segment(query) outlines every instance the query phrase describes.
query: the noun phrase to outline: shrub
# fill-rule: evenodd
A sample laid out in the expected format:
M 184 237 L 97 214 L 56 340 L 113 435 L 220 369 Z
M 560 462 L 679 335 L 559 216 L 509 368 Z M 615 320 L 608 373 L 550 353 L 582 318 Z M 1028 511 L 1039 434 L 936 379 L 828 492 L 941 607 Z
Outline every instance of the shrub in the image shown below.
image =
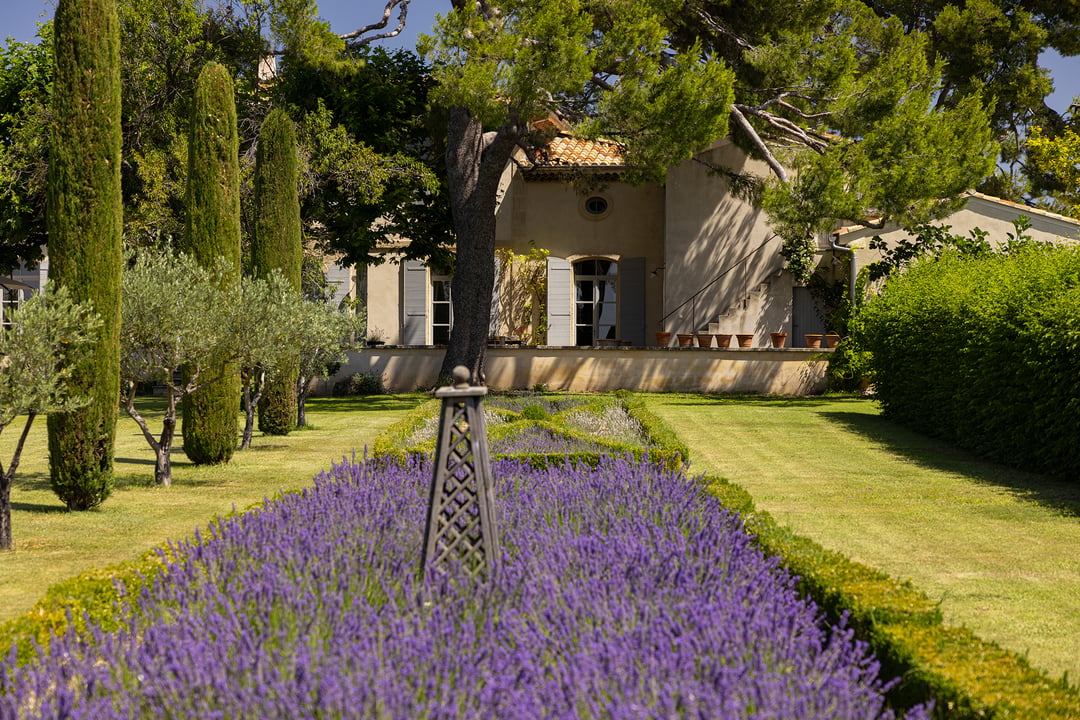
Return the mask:
M 1075 442 L 1075 428 L 1080 426 L 1080 375 L 1076 361 L 1080 338 L 1080 248 L 1033 246 L 1007 256 L 995 255 L 973 258 L 950 255 L 917 263 L 904 274 L 888 279 L 880 296 L 867 303 L 860 312 L 865 344 L 871 353 L 876 393 L 887 416 L 1000 462 L 1069 477 L 1080 475 L 1080 444 Z
M 387 394 L 381 373 L 373 372 L 358 372 L 341 381 L 336 382 L 333 389 L 334 396 L 375 395 Z

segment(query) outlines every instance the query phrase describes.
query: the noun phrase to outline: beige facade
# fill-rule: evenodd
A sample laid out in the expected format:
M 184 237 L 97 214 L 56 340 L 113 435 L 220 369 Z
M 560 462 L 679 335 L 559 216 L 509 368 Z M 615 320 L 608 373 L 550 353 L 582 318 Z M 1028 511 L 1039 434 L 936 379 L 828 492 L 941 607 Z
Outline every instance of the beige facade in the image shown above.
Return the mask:
M 725 139 L 669 170 L 666 184 L 634 186 L 620 181 L 618 158 L 607 145 L 590 152 L 588 143 L 562 137 L 564 157 L 544 167 L 527 169 L 514 163 L 505 171 L 497 214 L 496 245 L 522 256 L 534 248 L 547 251 L 547 296 L 543 299 L 547 337 L 535 344 L 559 347 L 611 345 L 655 346 L 658 333 L 753 333 L 755 347 L 768 346 L 771 332 L 787 332 L 789 348 L 804 346 L 804 334 L 827 330 L 807 290 L 794 285 L 779 253 L 782 241 L 772 232 L 764 212 L 732 192 L 728 179 L 709 170 L 714 165 L 767 179 L 770 170 Z M 366 282 L 369 323 L 389 345 L 431 345 L 437 335 L 439 294 L 445 294 L 430 270 L 415 262 L 369 267 Z M 992 239 L 1004 239 L 1018 216 L 1027 215 L 1032 227 L 1027 233 L 1037 240 L 1069 241 L 1080 238 L 1080 224 L 1071 219 L 970 192 L 965 207 L 942 222 L 962 236 L 976 226 L 989 232 Z M 819 238 L 819 263 L 842 273 L 853 254 L 858 268 L 878 258 L 866 245 L 874 235 L 896 240 L 903 232 L 893 227 L 875 231 L 861 228 Z M 508 270 L 503 269 L 493 306 L 497 309 L 491 331 L 493 337 L 528 338 L 500 309 L 521 299 L 509 290 Z

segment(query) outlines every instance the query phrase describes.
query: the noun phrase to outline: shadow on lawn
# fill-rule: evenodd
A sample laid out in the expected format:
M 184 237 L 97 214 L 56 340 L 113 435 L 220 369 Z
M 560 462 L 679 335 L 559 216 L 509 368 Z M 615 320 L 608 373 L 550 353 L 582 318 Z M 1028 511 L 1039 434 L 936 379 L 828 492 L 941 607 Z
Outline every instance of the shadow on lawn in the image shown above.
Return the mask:
M 921 466 L 966 477 L 977 483 L 1005 488 L 1026 500 L 1034 502 L 1071 516 L 1080 517 L 1080 485 L 1065 480 L 1012 468 L 983 459 L 967 451 L 900 425 L 878 415 L 831 411 L 819 413 L 824 419 L 842 426 L 849 431 L 867 438 L 883 446 L 893 453 Z
M 674 406 L 692 406 L 755 405 L 774 407 L 809 407 L 834 406 L 840 404 L 855 403 L 864 404 L 867 398 L 861 396 L 847 395 L 807 396 L 784 396 L 753 394 L 677 394 L 657 393 L 652 396 L 659 399 L 662 404 Z

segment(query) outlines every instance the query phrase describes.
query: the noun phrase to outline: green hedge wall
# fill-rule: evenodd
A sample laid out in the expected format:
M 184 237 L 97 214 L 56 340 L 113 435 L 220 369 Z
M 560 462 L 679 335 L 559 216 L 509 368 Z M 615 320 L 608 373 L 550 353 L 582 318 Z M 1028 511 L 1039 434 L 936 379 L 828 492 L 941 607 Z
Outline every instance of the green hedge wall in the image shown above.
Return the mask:
M 1033 246 L 1015 254 L 970 258 L 949 254 L 919 263 L 906 272 L 887 280 L 882 292 L 859 310 L 864 346 L 869 349 L 876 393 L 886 416 L 971 450 L 997 462 L 1073 478 L 1080 476 L 1080 443 L 1076 442 L 1076 429 L 1080 424 L 1080 249 L 1074 246 Z

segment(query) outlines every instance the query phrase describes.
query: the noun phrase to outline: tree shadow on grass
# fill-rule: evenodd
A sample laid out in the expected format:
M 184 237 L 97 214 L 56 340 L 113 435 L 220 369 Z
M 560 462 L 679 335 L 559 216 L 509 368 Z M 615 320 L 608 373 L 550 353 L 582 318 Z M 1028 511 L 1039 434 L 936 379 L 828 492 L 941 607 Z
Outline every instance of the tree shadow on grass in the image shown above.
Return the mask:
M 39 514 L 65 514 L 70 511 L 61 503 L 55 504 L 12 502 L 11 507 L 12 511 L 25 512 Z
M 981 458 L 967 451 L 893 422 L 881 416 L 837 411 L 824 411 L 819 415 L 827 420 L 883 446 L 891 452 L 925 468 L 960 475 L 977 483 L 1006 489 L 1023 499 L 1073 517 L 1080 517 L 1080 484 L 1062 479 L 1012 468 Z
M 755 394 L 706 394 L 656 393 L 651 396 L 662 404 L 676 406 L 703 406 L 742 405 L 748 404 L 775 407 L 817 407 L 850 403 L 865 403 L 867 399 L 863 396 L 845 395 L 810 396 L 786 396 Z
M 306 409 L 307 413 L 330 412 L 353 412 L 369 410 L 374 411 L 407 411 L 429 398 L 427 395 L 417 393 L 406 395 L 352 396 L 338 396 L 309 398 L 306 403 Z

